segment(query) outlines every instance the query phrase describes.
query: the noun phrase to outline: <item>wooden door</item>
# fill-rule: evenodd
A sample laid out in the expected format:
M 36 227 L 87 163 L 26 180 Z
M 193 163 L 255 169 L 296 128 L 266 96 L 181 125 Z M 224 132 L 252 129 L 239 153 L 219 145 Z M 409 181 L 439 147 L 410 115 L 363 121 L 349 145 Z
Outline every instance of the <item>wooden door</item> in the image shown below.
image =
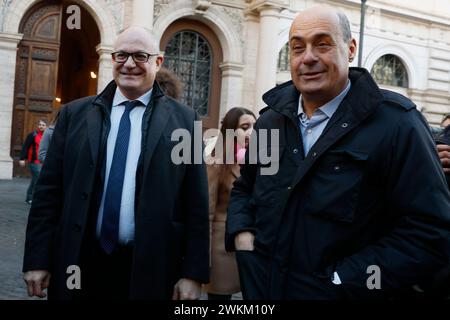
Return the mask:
M 62 4 L 50 4 L 40 3 L 29 11 L 29 12 L 22 20 L 20 31 L 24 36 L 18 47 L 16 70 L 11 143 L 11 156 L 15 159 L 19 158 L 22 145 L 27 135 L 34 130 L 39 119 L 51 120 L 53 116 L 57 81 L 61 26 Z M 15 161 L 14 172 L 15 177 L 26 175 L 26 171 L 17 166 L 17 161 Z

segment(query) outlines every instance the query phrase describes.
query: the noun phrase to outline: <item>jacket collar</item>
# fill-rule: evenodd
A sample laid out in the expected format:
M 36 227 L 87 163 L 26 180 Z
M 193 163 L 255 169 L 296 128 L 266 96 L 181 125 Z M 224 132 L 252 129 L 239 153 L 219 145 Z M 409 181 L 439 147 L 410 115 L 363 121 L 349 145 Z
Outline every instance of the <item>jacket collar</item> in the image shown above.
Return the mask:
M 362 68 L 351 67 L 349 71 L 349 78 L 352 84 L 350 91 L 341 103 L 335 115 L 336 117 L 343 112 L 351 111 L 356 119 L 361 120 L 365 118 L 377 108 L 383 99 L 383 95 L 368 71 Z M 263 101 L 268 105 L 270 109 L 283 114 L 291 118 L 297 116 L 298 101 L 300 93 L 295 87 L 291 80 L 266 92 L 263 96 Z
M 93 102 L 94 105 L 100 106 L 103 111 L 111 112 L 112 104 L 117 86 L 117 85 L 113 79 L 105 88 L 101 93 L 97 95 Z M 152 89 L 152 95 L 150 100 L 146 107 L 148 107 L 153 100 L 158 98 L 164 95 L 161 89 L 156 81 L 154 81 Z
M 99 151 L 99 146 L 101 145 L 103 137 L 108 134 L 109 129 L 102 125 L 105 121 L 109 122 L 109 116 L 111 112 L 112 104 L 114 96 L 117 86 L 115 81 L 111 81 L 101 93 L 95 97 L 92 103 L 94 107 L 89 109 L 86 119 L 91 155 L 94 164 L 98 159 Z M 165 112 L 162 110 L 156 111 L 154 116 L 156 125 L 153 126 L 149 141 L 154 143 L 150 146 L 154 148 L 155 140 L 159 139 L 162 130 L 160 127 L 167 121 L 168 115 L 173 108 L 168 108 L 164 108 Z M 154 104 L 157 100 L 164 95 L 156 81 L 155 81 L 153 85 L 152 95 L 150 100 L 146 107 L 147 107 L 146 113 L 150 114 L 149 110 L 149 106 Z M 105 135 L 102 135 L 102 130 L 105 130 Z

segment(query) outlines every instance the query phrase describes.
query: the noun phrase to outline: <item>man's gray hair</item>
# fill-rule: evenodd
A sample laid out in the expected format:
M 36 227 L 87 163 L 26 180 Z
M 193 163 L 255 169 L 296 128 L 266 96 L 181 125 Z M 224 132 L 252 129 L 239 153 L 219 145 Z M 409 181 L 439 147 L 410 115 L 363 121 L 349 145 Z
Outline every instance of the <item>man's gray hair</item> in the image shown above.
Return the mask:
M 350 23 L 346 15 L 342 11 L 338 11 L 337 13 L 339 20 L 339 22 L 343 38 L 344 41 L 346 42 L 350 41 L 352 37 L 351 32 Z

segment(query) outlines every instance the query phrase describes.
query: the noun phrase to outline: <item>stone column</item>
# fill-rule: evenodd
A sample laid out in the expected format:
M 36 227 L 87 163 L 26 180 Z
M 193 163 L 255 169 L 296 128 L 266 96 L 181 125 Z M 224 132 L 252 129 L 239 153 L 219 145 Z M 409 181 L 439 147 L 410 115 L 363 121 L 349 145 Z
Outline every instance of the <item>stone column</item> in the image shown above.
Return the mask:
M 131 25 L 136 25 L 144 27 L 151 31 L 153 28 L 154 1 L 155 0 L 133 0 L 132 14 Z
M 0 179 L 11 179 L 13 175 L 13 161 L 10 155 L 11 136 L 13 115 L 14 89 L 17 48 L 18 44 L 22 38 L 23 34 L 18 34 L 0 33 L 0 118 Z
M 226 61 L 219 65 L 222 73 L 221 94 L 221 100 L 220 104 L 222 107 L 219 115 L 219 119 L 222 119 L 226 112 L 233 107 L 242 107 L 242 93 L 243 73 L 244 65 L 240 63 Z
M 102 91 L 106 86 L 113 78 L 112 73 L 112 65 L 111 54 L 113 51 L 113 46 L 100 44 L 96 47 L 96 51 L 99 56 L 99 68 L 98 72 L 97 91 L 98 93 Z
M 278 31 L 278 25 L 279 19 L 278 14 L 282 8 L 272 5 L 264 5 L 257 8 L 260 14 L 259 40 L 256 72 L 255 85 L 255 109 L 259 110 L 266 105 L 262 102 L 262 95 L 267 91 L 276 85 L 277 58 L 278 52 L 275 44 L 277 39 Z
M 255 105 L 255 88 L 256 74 L 258 55 L 259 24 L 259 14 L 256 12 L 247 10 L 244 14 L 245 18 L 245 56 L 244 61 L 246 61 L 243 73 L 244 84 L 243 87 L 243 106 L 253 111 L 257 114 L 260 108 Z

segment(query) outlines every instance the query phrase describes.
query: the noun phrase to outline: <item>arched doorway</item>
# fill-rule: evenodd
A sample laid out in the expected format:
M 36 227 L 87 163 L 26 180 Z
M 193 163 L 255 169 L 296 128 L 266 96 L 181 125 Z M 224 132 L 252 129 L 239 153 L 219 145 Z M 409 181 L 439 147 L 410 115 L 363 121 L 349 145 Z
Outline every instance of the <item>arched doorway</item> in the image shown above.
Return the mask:
M 19 157 L 23 142 L 27 134 L 34 130 L 39 119 L 46 119 L 50 122 L 62 104 L 83 96 L 95 94 L 97 81 L 96 76 L 98 72 L 98 56 L 94 48 L 100 41 L 100 35 L 97 25 L 92 17 L 84 8 L 69 1 L 42 1 L 30 8 L 21 20 L 19 30 L 24 36 L 18 47 L 15 82 L 12 131 L 11 138 L 11 155 L 15 160 Z M 73 13 L 66 13 L 69 5 L 76 5 L 80 10 L 80 16 L 81 22 L 80 29 L 68 29 L 66 21 Z M 14 161 L 14 176 L 22 176 L 27 175 L 27 171 L 17 166 L 17 161 Z
M 218 128 L 218 121 L 220 105 L 221 74 L 219 66 L 223 59 L 222 49 L 219 40 L 212 30 L 207 26 L 197 21 L 188 19 L 181 19 L 172 23 L 166 30 L 161 38 L 161 48 L 164 52 L 165 58 L 164 66 L 171 70 L 179 77 L 183 84 L 183 94 L 181 99 L 183 103 L 195 109 L 200 116 L 203 122 L 203 129 Z

